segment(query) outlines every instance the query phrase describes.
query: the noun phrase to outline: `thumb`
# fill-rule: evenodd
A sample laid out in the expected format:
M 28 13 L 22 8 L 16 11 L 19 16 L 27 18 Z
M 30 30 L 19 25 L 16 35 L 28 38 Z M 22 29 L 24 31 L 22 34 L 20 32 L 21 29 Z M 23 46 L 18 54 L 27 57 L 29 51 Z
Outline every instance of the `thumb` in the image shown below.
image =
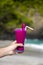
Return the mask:
M 11 43 L 14 44 L 18 42 L 16 40 Z

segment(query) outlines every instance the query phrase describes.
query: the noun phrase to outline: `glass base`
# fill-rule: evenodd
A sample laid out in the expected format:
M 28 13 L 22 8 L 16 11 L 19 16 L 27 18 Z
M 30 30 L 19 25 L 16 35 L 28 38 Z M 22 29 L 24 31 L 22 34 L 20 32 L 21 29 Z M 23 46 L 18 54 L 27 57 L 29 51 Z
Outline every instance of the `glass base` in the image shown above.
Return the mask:
M 16 52 L 20 53 L 24 52 L 24 50 L 20 51 L 22 50 L 16 50 Z

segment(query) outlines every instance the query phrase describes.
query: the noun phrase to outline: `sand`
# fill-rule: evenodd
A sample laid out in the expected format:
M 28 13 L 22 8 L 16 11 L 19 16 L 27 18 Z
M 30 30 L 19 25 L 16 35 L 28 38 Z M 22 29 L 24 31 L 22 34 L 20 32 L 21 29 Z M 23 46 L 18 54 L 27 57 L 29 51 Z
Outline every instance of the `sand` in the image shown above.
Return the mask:
M 0 65 L 43 65 L 43 51 L 37 50 L 27 47 L 25 47 L 25 50 L 23 54 L 18 54 L 10 56 L 5 56 L 7 57 L 0 58 Z M 8 45 L 13 41 L 7 41 L 9 40 L 4 41 L 0 40 L 0 47 L 3 47 Z

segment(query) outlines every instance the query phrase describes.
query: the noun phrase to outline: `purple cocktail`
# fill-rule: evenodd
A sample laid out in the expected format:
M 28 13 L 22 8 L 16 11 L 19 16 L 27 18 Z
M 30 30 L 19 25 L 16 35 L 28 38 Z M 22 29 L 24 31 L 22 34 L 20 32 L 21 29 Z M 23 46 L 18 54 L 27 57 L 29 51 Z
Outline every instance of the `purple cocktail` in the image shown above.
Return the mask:
M 24 45 L 25 37 L 26 39 L 26 33 L 25 26 L 26 25 L 22 24 L 22 28 L 19 28 L 15 29 L 15 32 L 17 43 L 22 43 Z M 24 52 L 24 47 L 25 46 L 19 47 L 21 46 L 17 47 L 16 51 L 19 52 Z

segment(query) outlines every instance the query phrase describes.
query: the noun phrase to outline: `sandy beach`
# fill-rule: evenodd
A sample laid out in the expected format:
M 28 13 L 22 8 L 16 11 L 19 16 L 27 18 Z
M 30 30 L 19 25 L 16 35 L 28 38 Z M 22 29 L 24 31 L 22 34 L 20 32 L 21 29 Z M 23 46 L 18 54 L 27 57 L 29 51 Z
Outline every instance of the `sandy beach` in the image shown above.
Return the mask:
M 37 50 L 27 47 L 25 47 L 25 49 L 24 53 L 20 54 L 17 54 L 12 56 L 8 56 L 1 58 L 0 59 L 0 65 L 43 65 L 43 51 Z M 0 47 L 3 47 L 8 45 L 13 41 L 7 41 L 9 40 L 5 41 L 1 41 L 0 39 Z

